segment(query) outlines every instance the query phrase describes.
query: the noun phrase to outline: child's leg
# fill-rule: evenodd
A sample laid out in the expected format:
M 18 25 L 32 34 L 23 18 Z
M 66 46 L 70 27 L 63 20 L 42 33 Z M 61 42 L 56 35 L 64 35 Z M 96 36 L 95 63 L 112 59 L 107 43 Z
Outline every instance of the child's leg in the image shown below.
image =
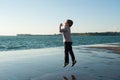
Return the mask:
M 69 50 L 69 47 L 67 42 L 64 43 L 65 53 L 65 63 L 69 63 L 69 52 L 68 54 Z
M 71 56 L 73 62 L 74 60 L 75 62 L 75 58 L 72 48 L 72 42 L 70 42 L 69 45 L 69 52 Z
M 67 50 L 65 50 L 65 63 L 69 63 L 69 55 Z

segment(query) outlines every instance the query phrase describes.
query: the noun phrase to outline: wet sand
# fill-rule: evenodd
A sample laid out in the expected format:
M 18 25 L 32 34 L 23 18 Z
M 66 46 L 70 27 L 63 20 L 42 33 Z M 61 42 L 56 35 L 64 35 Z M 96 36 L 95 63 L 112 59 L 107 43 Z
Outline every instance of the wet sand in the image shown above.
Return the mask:
M 92 48 L 105 49 L 110 50 L 116 53 L 120 54 L 120 44 L 109 44 L 105 46 L 104 45 L 102 46 L 103 45 L 99 46 L 100 45 L 96 46 L 91 46 L 91 48 Z
M 118 54 L 112 54 L 115 52 L 109 52 L 109 50 L 104 50 L 95 48 L 91 48 L 80 46 L 77 46 L 73 47 L 76 56 L 77 64 L 73 67 L 71 67 L 71 60 L 70 63 L 66 68 L 63 68 L 64 58 L 64 51 L 63 47 L 51 48 L 30 50 L 12 51 L 6 51 L 0 52 L 0 80 L 119 80 L 120 78 L 120 55 Z

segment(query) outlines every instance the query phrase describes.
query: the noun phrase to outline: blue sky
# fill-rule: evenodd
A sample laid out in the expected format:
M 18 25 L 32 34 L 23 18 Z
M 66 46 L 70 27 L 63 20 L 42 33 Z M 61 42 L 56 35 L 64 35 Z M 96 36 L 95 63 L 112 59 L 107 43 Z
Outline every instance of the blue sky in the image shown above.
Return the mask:
M 13 35 L 22 33 L 29 34 L 50 34 L 59 33 L 58 31 L 58 27 L 61 22 L 64 23 L 66 19 L 71 19 L 74 21 L 74 25 L 72 27 L 72 32 L 95 32 L 114 31 L 120 31 L 120 0 L 68 0 L 70 1 L 66 0 L 0 0 L 0 35 Z

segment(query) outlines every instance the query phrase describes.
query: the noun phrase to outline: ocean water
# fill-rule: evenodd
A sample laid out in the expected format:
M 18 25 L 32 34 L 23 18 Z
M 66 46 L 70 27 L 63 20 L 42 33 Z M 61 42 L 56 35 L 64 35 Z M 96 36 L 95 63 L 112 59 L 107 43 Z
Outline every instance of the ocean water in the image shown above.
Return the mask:
M 4 51 L 17 50 L 32 49 L 48 48 L 51 47 L 58 47 L 63 46 L 62 37 L 63 36 L 58 35 L 60 36 L 0 36 L 0 51 Z M 80 45 L 87 45 L 98 44 L 113 43 L 120 43 L 120 36 L 72 36 L 73 41 L 73 45 L 75 46 Z

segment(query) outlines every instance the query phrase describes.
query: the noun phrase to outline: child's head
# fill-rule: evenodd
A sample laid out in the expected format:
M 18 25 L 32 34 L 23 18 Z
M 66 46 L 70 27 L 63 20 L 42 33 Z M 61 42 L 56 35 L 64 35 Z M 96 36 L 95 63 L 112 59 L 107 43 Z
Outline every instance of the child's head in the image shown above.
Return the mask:
M 73 21 L 69 19 L 65 22 L 65 26 L 71 27 L 73 25 Z

